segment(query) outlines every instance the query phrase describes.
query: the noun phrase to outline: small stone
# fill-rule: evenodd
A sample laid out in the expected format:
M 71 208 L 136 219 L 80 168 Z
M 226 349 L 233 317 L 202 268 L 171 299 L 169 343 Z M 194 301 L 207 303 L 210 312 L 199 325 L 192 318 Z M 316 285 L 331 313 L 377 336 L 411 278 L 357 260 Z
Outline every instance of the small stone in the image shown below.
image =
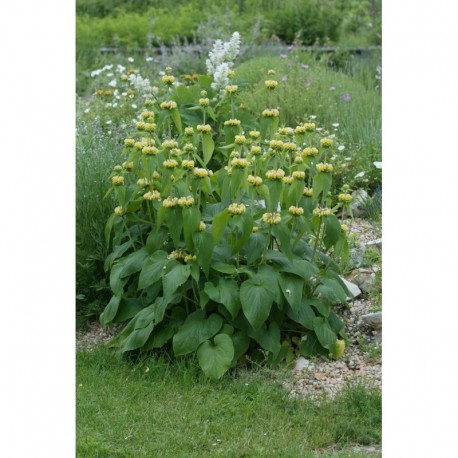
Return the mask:
M 363 292 L 370 292 L 373 287 L 375 278 L 375 274 L 373 270 L 369 269 L 360 268 L 352 271 L 349 276 L 346 277 L 347 280 L 353 283 L 359 287 Z
M 381 252 L 382 248 L 382 238 L 380 238 L 378 239 L 366 242 L 364 245 L 367 247 L 375 247 L 379 249 Z
M 347 297 L 347 300 L 351 300 L 355 298 L 360 295 L 361 295 L 361 291 L 359 287 L 355 284 L 346 280 L 345 278 L 341 277 L 340 277 L 343 281 L 353 297 Z
M 297 371 L 299 372 L 303 370 L 306 367 L 310 365 L 310 361 L 306 359 L 303 357 L 299 357 L 293 370 L 293 371 Z
M 326 379 L 326 378 L 325 374 L 321 373 L 315 373 L 314 376 L 316 380 L 321 381 Z
M 352 212 L 354 217 L 360 217 L 365 216 L 366 212 L 365 205 L 369 198 L 368 192 L 363 189 L 358 189 L 352 193 L 352 201 L 350 205 L 350 208 Z
M 375 312 L 377 313 L 372 313 L 361 316 L 361 319 L 364 324 L 374 329 L 378 330 L 382 328 L 382 312 Z

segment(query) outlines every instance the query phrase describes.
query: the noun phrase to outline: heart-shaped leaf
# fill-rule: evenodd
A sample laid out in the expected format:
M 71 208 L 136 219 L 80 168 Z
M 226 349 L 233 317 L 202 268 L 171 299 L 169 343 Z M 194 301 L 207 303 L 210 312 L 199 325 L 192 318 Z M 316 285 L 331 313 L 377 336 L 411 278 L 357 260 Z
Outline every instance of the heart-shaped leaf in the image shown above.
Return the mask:
M 197 350 L 197 355 L 199 363 L 204 373 L 211 379 L 220 379 L 230 367 L 234 356 L 234 349 L 231 337 L 226 334 L 218 334 L 214 339 L 214 343 L 208 340 L 202 343 Z

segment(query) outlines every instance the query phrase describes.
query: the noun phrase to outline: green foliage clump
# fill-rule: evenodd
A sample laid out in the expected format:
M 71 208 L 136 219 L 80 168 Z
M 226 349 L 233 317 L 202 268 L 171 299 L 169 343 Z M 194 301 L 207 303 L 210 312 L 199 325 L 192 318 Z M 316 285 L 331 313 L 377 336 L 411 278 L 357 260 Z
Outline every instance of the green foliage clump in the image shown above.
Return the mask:
M 124 142 L 125 162 L 114 167 L 111 177 L 112 186 L 107 194 L 116 193 L 118 204 L 106 225 L 105 235 L 112 252 L 104 262 L 110 276 L 112 297 L 100 318 L 103 324 L 128 322 L 111 344 L 125 352 L 166 347 L 179 356 L 195 353 L 203 372 L 211 378 L 219 378 L 230 368 L 246 360 L 277 362 L 294 359 L 295 354 L 337 354 L 345 335 L 343 323 L 333 309 L 334 305 L 344 303 L 350 294 L 339 276 L 338 259 L 348 257 L 348 245 L 344 228 L 334 213 L 341 212 L 343 217 L 349 202 L 342 198 L 333 203 L 330 197 L 333 167 L 328 161 L 335 147 L 334 140 L 318 131 L 314 122 L 306 120 L 293 127 L 279 126 L 279 111 L 272 106 L 272 95 L 279 82 L 267 79 L 264 86 L 264 109 L 261 116 L 249 113 L 236 103 L 237 85 L 231 83 L 224 93 L 215 93 L 210 76 L 200 76 L 196 84 L 175 86 L 176 79 L 168 69 L 158 94 L 145 102 L 134 132 Z
M 275 35 L 283 41 L 290 44 L 299 39 L 304 45 L 314 45 L 317 41 L 330 40 L 334 41 L 338 39 L 339 28 L 342 18 L 333 1 L 313 0 L 288 0 L 283 2 L 278 10 L 273 10 L 267 16 L 267 24 L 266 28 L 269 34 Z

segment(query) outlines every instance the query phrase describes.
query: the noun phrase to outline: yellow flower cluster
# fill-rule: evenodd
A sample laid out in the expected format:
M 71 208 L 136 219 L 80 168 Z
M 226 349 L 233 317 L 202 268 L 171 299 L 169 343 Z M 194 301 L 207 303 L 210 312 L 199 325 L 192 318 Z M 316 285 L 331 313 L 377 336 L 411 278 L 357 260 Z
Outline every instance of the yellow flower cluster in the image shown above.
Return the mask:
M 246 208 L 244 204 L 241 204 L 233 203 L 229 205 L 228 210 L 232 215 L 240 215 L 246 212 Z
M 231 162 L 231 166 L 234 167 L 243 169 L 249 166 L 250 164 L 247 160 L 243 158 L 239 158 L 235 157 Z
M 331 210 L 328 208 L 318 208 L 320 207 L 313 209 L 313 216 L 324 217 L 328 216 L 331 214 Z
M 110 89 L 105 90 L 99 89 L 96 91 L 97 95 L 102 96 L 108 96 L 112 95 L 113 91 Z
M 292 173 L 292 177 L 297 180 L 303 180 L 305 177 L 305 172 L 303 171 L 295 171 Z
M 183 148 L 183 150 L 187 153 L 192 153 L 196 151 L 196 147 L 192 144 L 190 143 L 186 143 Z
M 291 176 L 286 176 L 281 180 L 287 185 L 291 185 L 293 181 L 293 177 Z
M 305 129 L 307 132 L 311 132 L 315 131 L 316 127 L 315 123 L 304 123 L 303 125 Z
M 344 194 L 339 194 L 338 197 L 339 202 L 341 202 L 348 203 L 352 201 L 352 197 L 351 195 L 347 193 L 342 193 Z
M 152 146 L 144 146 L 142 149 L 142 153 L 146 155 L 155 155 L 158 153 L 158 149 L 156 147 Z
M 129 79 L 127 75 L 121 75 L 120 78 L 120 80 L 124 82 L 128 81 L 128 79 Z
M 242 145 L 246 143 L 246 139 L 244 135 L 235 135 L 235 139 L 234 139 L 236 144 Z
M 267 117 L 279 117 L 279 110 L 277 109 L 266 109 L 262 112 L 262 116 Z
M 149 180 L 146 178 L 139 178 L 137 181 L 137 185 L 143 187 L 148 185 L 149 184 Z
M 275 89 L 278 85 L 278 81 L 274 80 L 266 80 L 265 82 L 265 86 L 267 89 L 271 89 L 271 90 Z
M 209 106 L 209 99 L 207 98 L 200 98 L 199 101 L 200 106 L 205 107 Z
M 160 177 L 159 173 L 156 171 L 154 171 L 152 175 L 152 178 L 155 179 L 159 179 Z
M 258 232 L 259 228 L 258 226 L 253 226 L 252 231 L 252 233 L 254 233 Z
M 120 165 L 116 165 L 113 169 L 113 171 L 117 172 L 121 172 L 123 169 L 124 168 Z
M 182 167 L 186 169 L 190 169 L 194 168 L 195 162 L 192 160 L 186 160 L 186 159 L 182 161 Z
M 137 121 L 139 122 L 136 122 L 136 129 L 140 131 L 145 130 L 145 122 L 141 121 Z
M 279 140 L 272 140 L 269 142 L 269 146 L 273 151 L 277 152 L 283 150 L 284 146 L 284 145 L 283 141 Z
M 124 215 L 125 211 L 124 210 L 121 206 L 119 206 L 114 209 L 114 213 L 118 216 L 120 216 Z
M 159 192 L 155 190 L 148 192 L 143 195 L 144 199 L 150 201 L 159 201 L 161 197 Z
M 176 160 L 172 159 L 168 159 L 163 162 L 163 166 L 167 168 L 173 169 L 173 168 L 177 167 L 178 163 Z
M 170 155 L 173 156 L 179 156 L 183 153 L 182 152 L 179 148 L 174 148 L 170 150 Z
M 181 259 L 183 260 L 190 254 L 185 251 L 181 249 L 179 249 L 171 252 L 167 257 L 170 260 L 179 260 Z
M 165 75 L 162 77 L 162 81 L 164 84 L 171 85 L 175 82 L 175 77 L 171 75 Z
M 285 172 L 281 169 L 276 169 L 278 170 L 273 169 L 266 172 L 266 177 L 271 180 L 281 180 L 285 176 Z
M 304 213 L 304 212 L 303 208 L 294 206 L 290 206 L 288 211 L 289 211 L 290 214 L 296 216 L 303 215 Z
M 182 197 L 178 199 L 178 202 L 177 202 L 180 207 L 191 207 L 194 203 L 194 199 L 192 196 L 188 196 L 186 197 Z
M 194 168 L 193 171 L 193 175 L 199 178 L 204 178 L 208 176 L 209 176 L 209 172 L 207 169 L 201 168 Z
M 284 150 L 287 151 L 296 151 L 297 145 L 293 142 L 285 142 L 284 145 Z
M 202 232 L 206 229 L 206 225 L 202 220 L 199 224 L 199 231 Z
M 278 129 L 278 133 L 281 135 L 288 136 L 292 136 L 294 133 L 294 129 L 293 129 L 290 127 L 283 127 Z
M 318 149 L 314 147 L 307 147 L 302 150 L 302 156 L 307 157 L 313 157 L 317 155 L 318 153 Z
M 192 136 L 194 134 L 194 130 L 193 127 L 186 127 L 184 131 L 184 135 L 187 136 Z
M 165 140 L 161 145 L 162 148 L 167 149 L 171 149 L 176 148 L 178 147 L 178 143 L 174 140 Z
M 324 138 L 320 140 L 320 145 L 324 148 L 330 148 L 333 144 L 333 140 L 329 138 Z
M 130 138 L 124 140 L 124 145 L 128 147 L 134 146 L 135 144 L 135 140 Z
M 177 103 L 174 101 L 165 101 L 160 104 L 160 108 L 164 110 L 166 109 L 171 110 L 177 108 Z
M 124 162 L 122 165 L 122 166 L 125 170 L 130 171 L 133 169 L 134 165 L 134 163 L 132 162 Z
M 294 161 L 294 163 L 298 164 L 302 164 L 303 162 L 303 160 L 300 154 L 296 154 Z
M 349 229 L 347 225 L 345 224 L 341 224 L 341 228 L 342 232 L 346 232 L 344 233 L 348 232 L 348 228 Z
M 113 185 L 117 186 L 125 184 L 124 183 L 124 177 L 116 175 L 118 176 L 112 176 L 112 181 Z
M 253 155 L 257 155 L 261 154 L 261 147 L 259 146 L 252 146 L 251 148 L 251 152 Z
M 273 225 L 279 224 L 281 221 L 281 215 L 278 213 L 275 212 L 271 213 L 265 213 L 262 215 L 262 219 L 266 224 Z
M 140 115 L 142 119 L 154 118 L 155 117 L 155 113 L 151 111 L 143 111 Z
M 255 140 L 259 138 L 260 136 L 260 132 L 258 131 L 250 131 L 249 134 L 251 138 Z
M 241 121 L 237 119 L 230 119 L 224 122 L 224 126 L 239 126 L 241 123 Z
M 332 164 L 326 163 L 320 163 L 315 165 L 318 172 L 323 173 L 328 173 L 333 171 L 333 167 Z
M 178 199 L 175 197 L 166 197 L 168 198 L 164 199 L 163 204 L 164 207 L 169 208 L 176 207 L 178 203 Z
M 303 195 L 307 197 L 312 197 L 313 195 L 313 190 L 312 188 L 304 187 Z
M 211 131 L 211 126 L 207 124 L 203 124 L 205 125 L 197 125 L 197 131 L 203 133 L 210 133 Z
M 145 123 L 144 126 L 144 130 L 148 132 L 152 132 L 156 130 L 156 124 L 154 123 Z
M 226 76 L 229 78 L 233 78 L 235 75 L 235 71 L 231 69 L 230 69 L 226 72 Z
M 234 93 L 238 90 L 238 86 L 236 85 L 228 85 L 227 87 L 226 85 L 226 89 L 227 93 L 232 94 Z
M 247 181 L 248 179 L 248 183 L 254 186 L 260 186 L 263 182 L 262 178 L 258 176 L 249 175 Z
M 187 263 L 188 262 L 192 262 L 196 261 L 197 258 L 196 255 L 189 255 L 191 254 L 188 255 L 184 257 L 184 261 Z

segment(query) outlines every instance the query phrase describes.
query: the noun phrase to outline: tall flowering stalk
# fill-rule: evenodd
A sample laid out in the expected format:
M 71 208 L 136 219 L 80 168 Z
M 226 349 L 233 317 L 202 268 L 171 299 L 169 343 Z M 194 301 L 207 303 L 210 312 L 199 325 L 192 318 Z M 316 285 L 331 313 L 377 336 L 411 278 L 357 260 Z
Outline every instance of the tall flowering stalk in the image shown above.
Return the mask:
M 212 84 L 212 88 L 220 91 L 220 95 L 224 93 L 226 87 L 229 83 L 228 71 L 233 67 L 235 59 L 239 53 L 240 45 L 240 35 L 238 32 L 234 32 L 230 41 L 224 42 L 217 40 L 214 44 L 212 51 L 209 52 L 209 56 L 206 62 L 207 70 L 208 74 L 212 75 L 214 80 Z

